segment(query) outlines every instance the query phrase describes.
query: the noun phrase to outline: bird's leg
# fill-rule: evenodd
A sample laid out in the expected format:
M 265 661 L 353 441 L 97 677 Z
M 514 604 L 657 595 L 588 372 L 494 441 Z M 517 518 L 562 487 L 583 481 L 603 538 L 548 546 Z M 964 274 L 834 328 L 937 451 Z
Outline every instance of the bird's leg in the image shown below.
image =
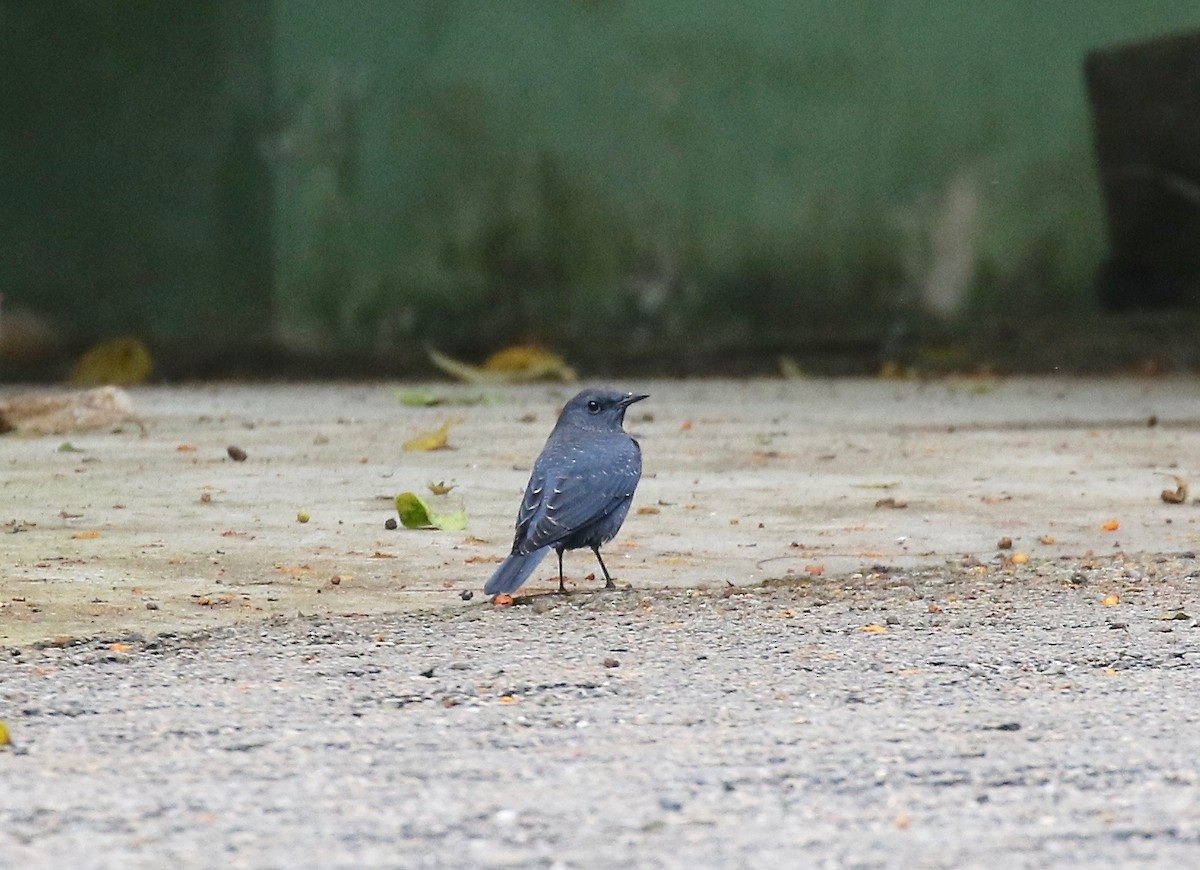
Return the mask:
M 606 580 L 605 588 L 610 589 L 617 588 L 609 573 L 600 555 L 599 548 L 597 547 L 591 547 L 597 558 Z
M 559 567 L 560 581 L 559 594 L 567 594 L 564 582 L 563 575 L 563 550 L 558 548 L 557 552 Z

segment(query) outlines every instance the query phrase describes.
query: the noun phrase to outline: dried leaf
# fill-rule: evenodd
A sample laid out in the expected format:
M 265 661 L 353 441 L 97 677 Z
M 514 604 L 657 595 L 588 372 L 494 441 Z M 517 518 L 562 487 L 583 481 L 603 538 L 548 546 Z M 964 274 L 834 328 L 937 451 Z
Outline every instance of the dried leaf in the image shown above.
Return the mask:
M 1029 560 L 1029 556 L 1023 552 L 1018 552 L 1013 554 L 1010 560 L 1013 564 L 1026 564 Z
M 1119 605 L 1121 600 L 1118 594 L 1112 593 L 1104 597 L 1102 601 L 1103 606 L 1108 607 Z
M 870 624 L 862 628 L 863 633 L 880 634 L 888 633 L 888 629 L 885 626 L 878 624 Z
M 1160 495 L 1163 502 L 1171 504 L 1179 504 L 1187 501 L 1189 490 L 1187 481 L 1183 478 L 1178 476 L 1172 476 L 1176 486 L 1175 490 L 1163 489 Z
M 401 447 L 407 451 L 430 451 L 448 448 L 448 438 L 451 427 L 458 421 L 454 420 L 447 420 L 437 430 L 419 435 L 405 442 Z
M 429 481 L 426 485 L 430 492 L 434 495 L 446 495 L 456 488 L 456 485 L 447 485 L 443 480 L 436 483 Z
M 880 499 L 875 502 L 875 508 L 904 509 L 908 507 L 907 502 L 899 501 L 892 497 L 888 497 L 886 498 Z
M 0 746 L 11 745 L 11 737 L 6 722 L 0 721 Z
M 1042 536 L 1039 540 L 1040 543 L 1044 545 L 1052 545 L 1056 543 L 1056 539 L 1052 536 L 1047 534 Z
M 1120 521 L 1113 519 L 1104 523 L 1100 528 L 1104 531 L 1117 531 L 1120 527 Z
M 136 385 L 144 382 L 151 372 L 153 365 L 150 352 L 140 340 L 132 337 L 121 337 L 101 342 L 89 349 L 78 361 L 70 372 L 69 381 L 72 385 L 90 387 L 109 385 Z
M 656 507 L 645 506 L 638 508 L 636 513 L 639 515 L 652 515 L 660 513 L 660 509 Z
M 559 356 L 536 346 L 525 345 L 507 348 L 494 354 L 480 368 L 454 359 L 431 348 L 426 349 L 431 362 L 445 373 L 468 383 L 483 384 L 523 383 L 540 380 L 558 380 L 569 382 L 577 380 L 576 372 Z
M 72 535 L 72 539 L 84 540 L 97 539 L 101 538 L 101 532 L 92 530 L 90 531 L 84 531 L 76 533 Z

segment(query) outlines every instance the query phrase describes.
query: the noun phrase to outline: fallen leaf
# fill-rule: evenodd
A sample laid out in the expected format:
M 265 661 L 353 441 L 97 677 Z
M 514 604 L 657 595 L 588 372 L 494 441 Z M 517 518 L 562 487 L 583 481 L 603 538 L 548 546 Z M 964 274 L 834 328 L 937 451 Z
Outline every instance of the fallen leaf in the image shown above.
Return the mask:
M 1102 530 L 1107 531 L 1117 531 L 1120 527 L 1120 521 L 1113 519 L 1104 523 L 1101 527 Z
M 650 515 L 659 514 L 660 512 L 659 508 L 655 507 L 639 507 L 637 511 L 637 515 Z
M 781 376 L 786 380 L 801 380 L 807 377 L 801 366 L 797 363 L 795 359 L 789 355 L 780 355 L 778 358 L 778 365 Z
M 1193 618 L 1190 615 L 1183 611 L 1180 611 L 1162 616 L 1161 620 L 1189 620 Z
M 468 383 L 483 384 L 524 383 L 541 380 L 559 380 L 570 383 L 578 379 L 575 371 L 559 356 L 539 347 L 531 345 L 518 345 L 501 350 L 487 359 L 481 368 L 454 359 L 431 348 L 426 348 L 430 361 L 445 373 Z
M 805 565 L 804 572 L 811 576 L 822 576 L 825 569 L 823 564 L 815 563 L 813 564 Z
M 879 624 L 870 624 L 862 628 L 863 633 L 880 634 L 887 633 L 888 629 L 884 626 Z
M 892 497 L 889 497 L 880 499 L 875 502 L 875 508 L 902 509 L 907 508 L 908 506 L 907 502 L 899 501 Z
M 430 492 L 435 495 L 446 495 L 456 488 L 456 485 L 447 485 L 443 480 L 436 483 L 429 481 L 426 485 Z
M 431 511 L 427 504 L 414 493 L 406 492 L 396 496 L 395 505 L 402 525 L 409 529 L 438 529 L 446 531 L 460 531 L 466 528 L 467 522 L 466 510 L 441 514 Z
M 144 382 L 151 372 L 153 365 L 150 352 L 139 339 L 131 337 L 120 337 L 104 341 L 92 347 L 76 362 L 69 375 L 68 381 L 75 386 L 134 385 Z
M 1108 607 L 1119 605 L 1121 600 L 1118 594 L 1112 593 L 1104 597 L 1102 601 L 1103 606 Z
M 0 746 L 11 745 L 11 738 L 9 730 L 5 722 L 0 721 Z
M 90 539 L 97 539 L 102 537 L 101 533 L 99 531 L 91 530 L 76 533 L 72 535 L 73 539 L 85 540 Z
M 119 642 L 110 644 L 109 648 L 111 651 L 123 653 L 130 651 L 132 647 L 128 644 Z
M 418 391 L 396 391 L 396 397 L 401 404 L 408 407 L 431 407 L 443 404 L 443 399 L 430 393 Z
M 1013 564 L 1026 564 L 1029 560 L 1029 556 L 1023 552 L 1018 552 L 1013 554 L 1010 560 Z
M 1161 500 L 1166 503 L 1173 504 L 1179 504 L 1187 501 L 1189 489 L 1187 481 L 1179 476 L 1172 476 L 1177 488 L 1173 490 L 1162 490 L 1160 494 Z
M 407 451 L 431 451 L 447 448 L 450 429 L 457 420 L 447 420 L 437 430 L 417 436 L 405 442 L 401 447 Z
M 1056 543 L 1056 539 L 1052 536 L 1047 534 L 1042 536 L 1039 540 L 1039 543 L 1046 545 L 1052 545 Z

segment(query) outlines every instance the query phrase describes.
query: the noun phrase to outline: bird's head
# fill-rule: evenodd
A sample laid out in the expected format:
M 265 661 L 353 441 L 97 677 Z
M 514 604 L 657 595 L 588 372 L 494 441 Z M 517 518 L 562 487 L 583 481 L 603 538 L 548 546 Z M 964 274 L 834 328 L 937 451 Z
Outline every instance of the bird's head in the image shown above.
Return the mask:
M 626 410 L 631 404 L 649 397 L 644 394 L 635 394 L 603 389 L 591 389 L 580 392 L 565 405 L 560 415 L 558 425 L 569 425 L 581 428 L 603 431 L 619 431 L 622 427 Z

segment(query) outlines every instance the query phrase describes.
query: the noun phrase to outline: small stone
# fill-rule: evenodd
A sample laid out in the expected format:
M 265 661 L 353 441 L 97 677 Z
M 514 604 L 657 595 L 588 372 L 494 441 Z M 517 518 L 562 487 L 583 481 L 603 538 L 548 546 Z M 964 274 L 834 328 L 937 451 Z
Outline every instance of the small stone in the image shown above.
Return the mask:
M 155 601 L 145 601 L 145 609 L 149 610 L 154 611 L 159 609 L 159 604 Z
M 234 462 L 244 462 L 247 458 L 247 453 L 241 448 L 235 445 L 231 445 L 227 447 L 227 454 Z
M 1003 550 L 1013 548 L 1013 541 L 1011 537 L 1005 536 L 999 539 L 997 543 L 997 548 Z
M 385 529 L 390 531 L 395 530 L 399 527 L 396 518 L 388 518 L 385 522 Z
M 468 601 L 472 600 L 474 594 L 472 590 L 463 590 L 460 594 L 460 598 L 464 601 Z M 390 522 L 395 523 L 392 519 Z
M 308 523 L 310 519 L 310 514 L 306 511 L 302 510 L 297 513 L 297 522 L 303 524 Z
M 611 657 L 606 657 L 603 661 L 603 666 L 606 668 L 615 668 L 619 667 L 620 663 L 618 659 Z

